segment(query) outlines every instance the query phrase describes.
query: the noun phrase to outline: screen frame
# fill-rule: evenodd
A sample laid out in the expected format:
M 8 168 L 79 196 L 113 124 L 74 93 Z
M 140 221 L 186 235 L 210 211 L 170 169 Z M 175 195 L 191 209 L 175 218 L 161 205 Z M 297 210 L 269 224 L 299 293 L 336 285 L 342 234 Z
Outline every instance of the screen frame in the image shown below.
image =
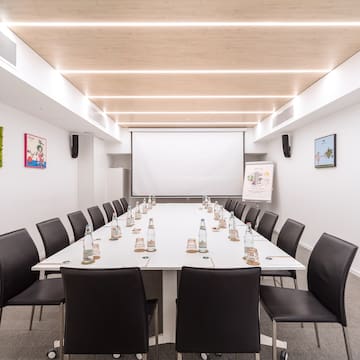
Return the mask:
M 242 148 L 243 152 L 243 176 L 245 172 L 245 135 L 246 129 L 240 128 L 233 129 L 229 128 L 223 128 L 219 129 L 207 128 L 202 129 L 196 128 L 178 128 L 174 129 L 168 128 L 141 129 L 140 129 L 129 129 L 131 136 L 131 162 L 130 189 L 131 197 L 137 199 L 143 198 L 154 194 L 134 195 L 133 190 L 133 132 L 197 132 L 215 132 L 219 133 L 235 131 L 233 132 L 242 132 L 242 136 L 243 144 Z M 156 198 L 163 199 L 201 199 L 204 195 L 203 193 L 198 195 L 156 195 L 155 194 Z M 225 195 L 219 195 L 205 194 L 215 199 L 232 197 L 233 198 L 242 198 L 242 192 L 241 194 Z

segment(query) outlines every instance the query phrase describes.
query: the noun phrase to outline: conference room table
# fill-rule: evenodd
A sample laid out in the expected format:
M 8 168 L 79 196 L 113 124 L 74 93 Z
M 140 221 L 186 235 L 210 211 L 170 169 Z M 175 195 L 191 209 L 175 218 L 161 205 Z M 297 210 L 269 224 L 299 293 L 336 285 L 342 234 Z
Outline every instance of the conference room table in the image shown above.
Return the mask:
M 218 225 L 213 213 L 209 213 L 198 203 L 179 203 L 165 204 L 161 203 L 154 206 L 141 219 L 136 221 L 133 227 L 126 227 L 126 213 L 119 217 L 119 222 L 122 232 L 122 237 L 117 240 L 110 240 L 111 224 L 107 224 L 93 232 L 94 240 L 100 245 L 101 257 L 90 265 L 82 265 L 83 241 L 77 241 L 55 254 L 32 267 L 34 271 L 57 271 L 63 266 L 79 268 L 95 269 L 131 267 L 138 267 L 144 271 L 161 270 L 162 274 L 163 318 L 163 330 L 159 337 L 159 343 L 175 343 L 177 283 L 177 272 L 184 266 L 211 268 L 244 268 L 249 267 L 244 259 L 244 237 L 246 225 L 236 218 L 236 224 L 240 241 L 231 241 L 228 237 L 228 228 L 215 232 L 212 228 Z M 260 266 L 263 270 L 305 270 L 304 266 L 261 235 L 253 231 L 254 247 L 258 250 Z M 186 253 L 187 239 L 198 238 L 201 218 L 206 220 L 208 253 Z M 146 244 L 147 229 L 149 218 L 154 218 L 156 237 L 156 252 L 135 252 L 135 239 L 142 236 Z M 261 335 L 261 344 L 272 346 L 271 337 Z M 278 348 L 286 348 L 287 344 L 283 341 L 278 341 Z M 142 231 L 137 234 L 132 233 L 133 228 L 138 228 Z M 229 219 L 229 213 L 225 212 L 225 218 Z M 155 343 L 153 337 L 149 344 Z

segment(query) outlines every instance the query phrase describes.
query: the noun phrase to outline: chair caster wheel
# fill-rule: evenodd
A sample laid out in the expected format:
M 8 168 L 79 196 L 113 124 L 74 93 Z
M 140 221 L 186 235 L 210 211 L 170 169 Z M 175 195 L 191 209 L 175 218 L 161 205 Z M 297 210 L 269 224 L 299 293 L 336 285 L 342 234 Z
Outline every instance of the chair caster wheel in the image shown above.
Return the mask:
M 50 359 L 56 359 L 57 355 L 57 351 L 54 349 L 52 349 L 48 351 L 47 354 L 47 358 Z
M 287 352 L 283 350 L 282 350 L 280 354 L 280 360 L 288 360 L 289 358 L 289 356 Z
M 121 356 L 121 354 L 112 354 L 112 358 L 115 359 L 119 359 Z
M 142 360 L 143 358 L 142 354 L 136 354 L 136 359 L 138 360 Z
M 205 353 L 201 353 L 200 356 L 202 360 L 207 360 L 208 359 L 208 355 Z

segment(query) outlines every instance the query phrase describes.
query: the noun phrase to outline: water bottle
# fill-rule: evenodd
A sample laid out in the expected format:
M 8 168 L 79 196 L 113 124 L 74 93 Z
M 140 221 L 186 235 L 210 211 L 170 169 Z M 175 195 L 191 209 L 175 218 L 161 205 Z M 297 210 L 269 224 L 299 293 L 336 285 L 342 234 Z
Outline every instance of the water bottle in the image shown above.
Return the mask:
M 143 200 L 142 207 L 142 214 L 147 214 L 147 205 L 145 197 Z
M 115 213 L 113 215 L 111 227 L 111 240 L 116 240 L 120 238 L 121 236 L 121 230 L 120 226 L 118 222 L 118 219 Z
M 135 220 L 140 220 L 141 218 L 141 213 L 139 203 L 139 201 L 136 202 L 135 213 Z
M 246 225 L 247 227 L 244 238 L 244 259 L 246 259 L 250 249 L 254 248 L 254 243 L 253 234 L 250 221 Z
M 236 238 L 236 226 L 234 213 L 233 210 L 230 214 L 229 222 L 228 226 L 229 234 L 229 239 L 233 240 L 234 239 Z
M 152 209 L 152 200 L 150 195 L 149 194 L 148 201 L 148 208 L 149 210 Z
M 152 206 L 156 206 L 156 199 L 154 195 L 152 197 Z
M 154 222 L 153 218 L 150 218 L 149 220 L 147 236 L 147 251 L 150 252 L 156 251 L 155 233 L 155 229 Z
M 87 223 L 85 230 L 85 235 L 83 239 L 83 258 L 82 263 L 85 264 L 90 264 L 94 262 L 93 240 L 92 231 L 89 225 Z
M 126 226 L 129 227 L 133 226 L 134 224 L 134 219 L 132 209 L 130 205 L 129 205 L 127 213 Z
M 200 253 L 204 253 L 208 251 L 207 248 L 207 233 L 206 229 L 205 220 L 203 219 L 201 219 L 199 233 L 199 251 Z

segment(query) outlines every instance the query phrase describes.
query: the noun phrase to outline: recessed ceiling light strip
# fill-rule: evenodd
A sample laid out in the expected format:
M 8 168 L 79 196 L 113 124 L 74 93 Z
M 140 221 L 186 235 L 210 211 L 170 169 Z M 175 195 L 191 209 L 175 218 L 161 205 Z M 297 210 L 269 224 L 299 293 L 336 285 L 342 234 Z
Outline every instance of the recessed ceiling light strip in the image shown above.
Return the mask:
M 272 27 L 352 27 L 360 27 L 360 21 L 248 21 L 226 22 L 180 22 L 176 21 L 172 22 L 97 22 L 59 22 L 55 21 L 35 22 L 26 21 L 16 22 L 9 21 L 9 22 L 4 21 L 0 23 L 2 26 L 13 27 L 63 27 L 83 27 L 87 28 L 92 27 L 166 27 L 188 27 L 192 28 L 197 27 Z
M 57 69 L 62 74 L 89 74 L 112 75 L 116 74 L 131 75 L 154 75 L 163 74 L 167 75 L 174 74 L 186 75 L 191 74 L 218 74 L 222 75 L 231 74 L 303 74 L 320 73 L 322 74 L 331 71 L 331 69 L 213 69 L 205 70 L 201 69 L 195 70 L 185 70 L 181 69 L 167 70 L 132 70 L 126 69 L 122 70 L 118 69 L 109 70 L 93 69 L 95 70 L 73 69 Z
M 236 126 L 251 125 L 255 125 L 259 123 L 257 122 L 118 122 L 118 125 L 123 126 L 178 126 Z
M 224 115 L 229 114 L 229 115 L 236 114 L 271 114 L 275 111 L 105 111 L 104 113 L 107 115 L 191 115 L 189 114 L 196 115 L 208 115 L 215 114 L 213 115 L 222 114 Z
M 88 95 L 87 97 L 90 99 L 141 99 L 167 100 L 168 99 L 291 99 L 297 95 Z

